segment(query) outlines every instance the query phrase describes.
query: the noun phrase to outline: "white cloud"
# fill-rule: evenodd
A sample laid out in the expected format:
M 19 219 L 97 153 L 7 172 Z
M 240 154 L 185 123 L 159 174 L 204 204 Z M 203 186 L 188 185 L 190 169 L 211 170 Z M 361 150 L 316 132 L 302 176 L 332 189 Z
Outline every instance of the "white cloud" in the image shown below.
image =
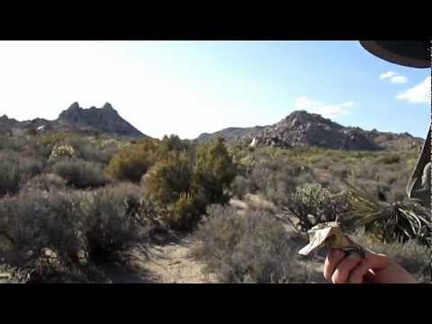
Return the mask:
M 333 118 L 348 114 L 350 109 L 355 105 L 352 101 L 348 101 L 343 103 L 337 104 L 327 104 L 320 102 L 312 100 L 304 96 L 298 98 L 295 102 L 295 108 L 301 110 L 305 110 L 312 113 L 317 113 L 327 118 Z
M 408 82 L 407 78 L 405 76 L 399 75 L 395 72 L 391 71 L 387 71 L 389 72 L 382 73 L 379 75 L 379 79 L 382 80 L 389 79 L 391 83 L 396 84 L 403 84 Z
M 380 74 L 379 78 L 382 80 L 385 79 L 390 78 L 397 75 L 396 73 L 392 71 L 390 71 Z
M 394 76 L 390 78 L 390 82 L 396 84 L 403 84 L 408 82 L 406 81 L 408 81 L 406 77 L 402 76 Z
M 431 101 L 431 76 L 429 76 L 420 83 L 413 87 L 401 93 L 396 96 L 396 99 L 401 100 L 405 100 L 409 102 L 410 103 L 430 103 Z

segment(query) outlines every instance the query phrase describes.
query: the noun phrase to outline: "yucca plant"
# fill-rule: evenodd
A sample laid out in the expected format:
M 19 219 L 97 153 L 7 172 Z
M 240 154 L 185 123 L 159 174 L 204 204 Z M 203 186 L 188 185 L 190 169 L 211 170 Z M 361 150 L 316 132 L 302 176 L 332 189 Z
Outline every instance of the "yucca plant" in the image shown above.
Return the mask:
M 365 232 L 371 234 L 383 242 L 398 242 L 403 243 L 410 240 L 414 240 L 423 245 L 431 244 L 432 228 L 432 221 L 431 212 L 424 207 L 414 202 L 408 201 L 392 203 L 382 202 L 367 192 L 347 182 L 347 190 L 346 194 L 350 202 L 352 209 L 348 216 L 341 220 L 346 227 L 357 228 L 363 225 Z

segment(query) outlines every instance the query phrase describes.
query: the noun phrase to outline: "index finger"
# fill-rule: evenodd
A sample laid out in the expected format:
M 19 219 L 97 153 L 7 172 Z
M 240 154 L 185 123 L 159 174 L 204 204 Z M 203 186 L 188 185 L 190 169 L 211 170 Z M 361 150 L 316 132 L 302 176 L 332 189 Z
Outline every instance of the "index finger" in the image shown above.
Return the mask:
M 324 263 L 323 274 L 326 280 L 331 281 L 332 276 L 338 264 L 344 259 L 345 255 L 344 251 L 338 249 L 334 249 L 330 251 L 330 252 L 327 256 Z

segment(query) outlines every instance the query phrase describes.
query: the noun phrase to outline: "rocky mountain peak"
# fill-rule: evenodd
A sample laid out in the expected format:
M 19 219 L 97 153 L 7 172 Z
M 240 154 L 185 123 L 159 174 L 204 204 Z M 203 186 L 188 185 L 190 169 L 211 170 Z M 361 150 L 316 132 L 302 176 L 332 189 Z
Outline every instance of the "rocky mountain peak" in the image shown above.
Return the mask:
M 89 108 L 81 108 L 78 103 L 74 102 L 70 107 L 59 115 L 58 121 L 74 129 L 89 131 L 110 133 L 127 136 L 143 136 L 143 134 L 120 116 L 110 103 L 105 103 L 101 109 L 93 106 Z

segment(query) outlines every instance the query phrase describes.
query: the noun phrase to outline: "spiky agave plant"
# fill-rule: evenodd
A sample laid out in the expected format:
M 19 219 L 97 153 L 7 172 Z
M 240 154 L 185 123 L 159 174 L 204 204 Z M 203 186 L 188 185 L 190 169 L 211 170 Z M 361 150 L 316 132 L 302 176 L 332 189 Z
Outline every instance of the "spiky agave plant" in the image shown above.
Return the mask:
M 392 203 L 383 202 L 361 189 L 356 187 L 347 181 L 347 196 L 351 204 L 352 209 L 345 221 L 351 227 L 364 226 L 365 232 L 371 234 L 384 242 L 393 242 L 395 241 L 403 243 L 409 240 L 414 240 L 423 245 L 430 245 L 432 234 L 432 222 L 431 211 L 424 207 L 414 202 L 408 201 Z

